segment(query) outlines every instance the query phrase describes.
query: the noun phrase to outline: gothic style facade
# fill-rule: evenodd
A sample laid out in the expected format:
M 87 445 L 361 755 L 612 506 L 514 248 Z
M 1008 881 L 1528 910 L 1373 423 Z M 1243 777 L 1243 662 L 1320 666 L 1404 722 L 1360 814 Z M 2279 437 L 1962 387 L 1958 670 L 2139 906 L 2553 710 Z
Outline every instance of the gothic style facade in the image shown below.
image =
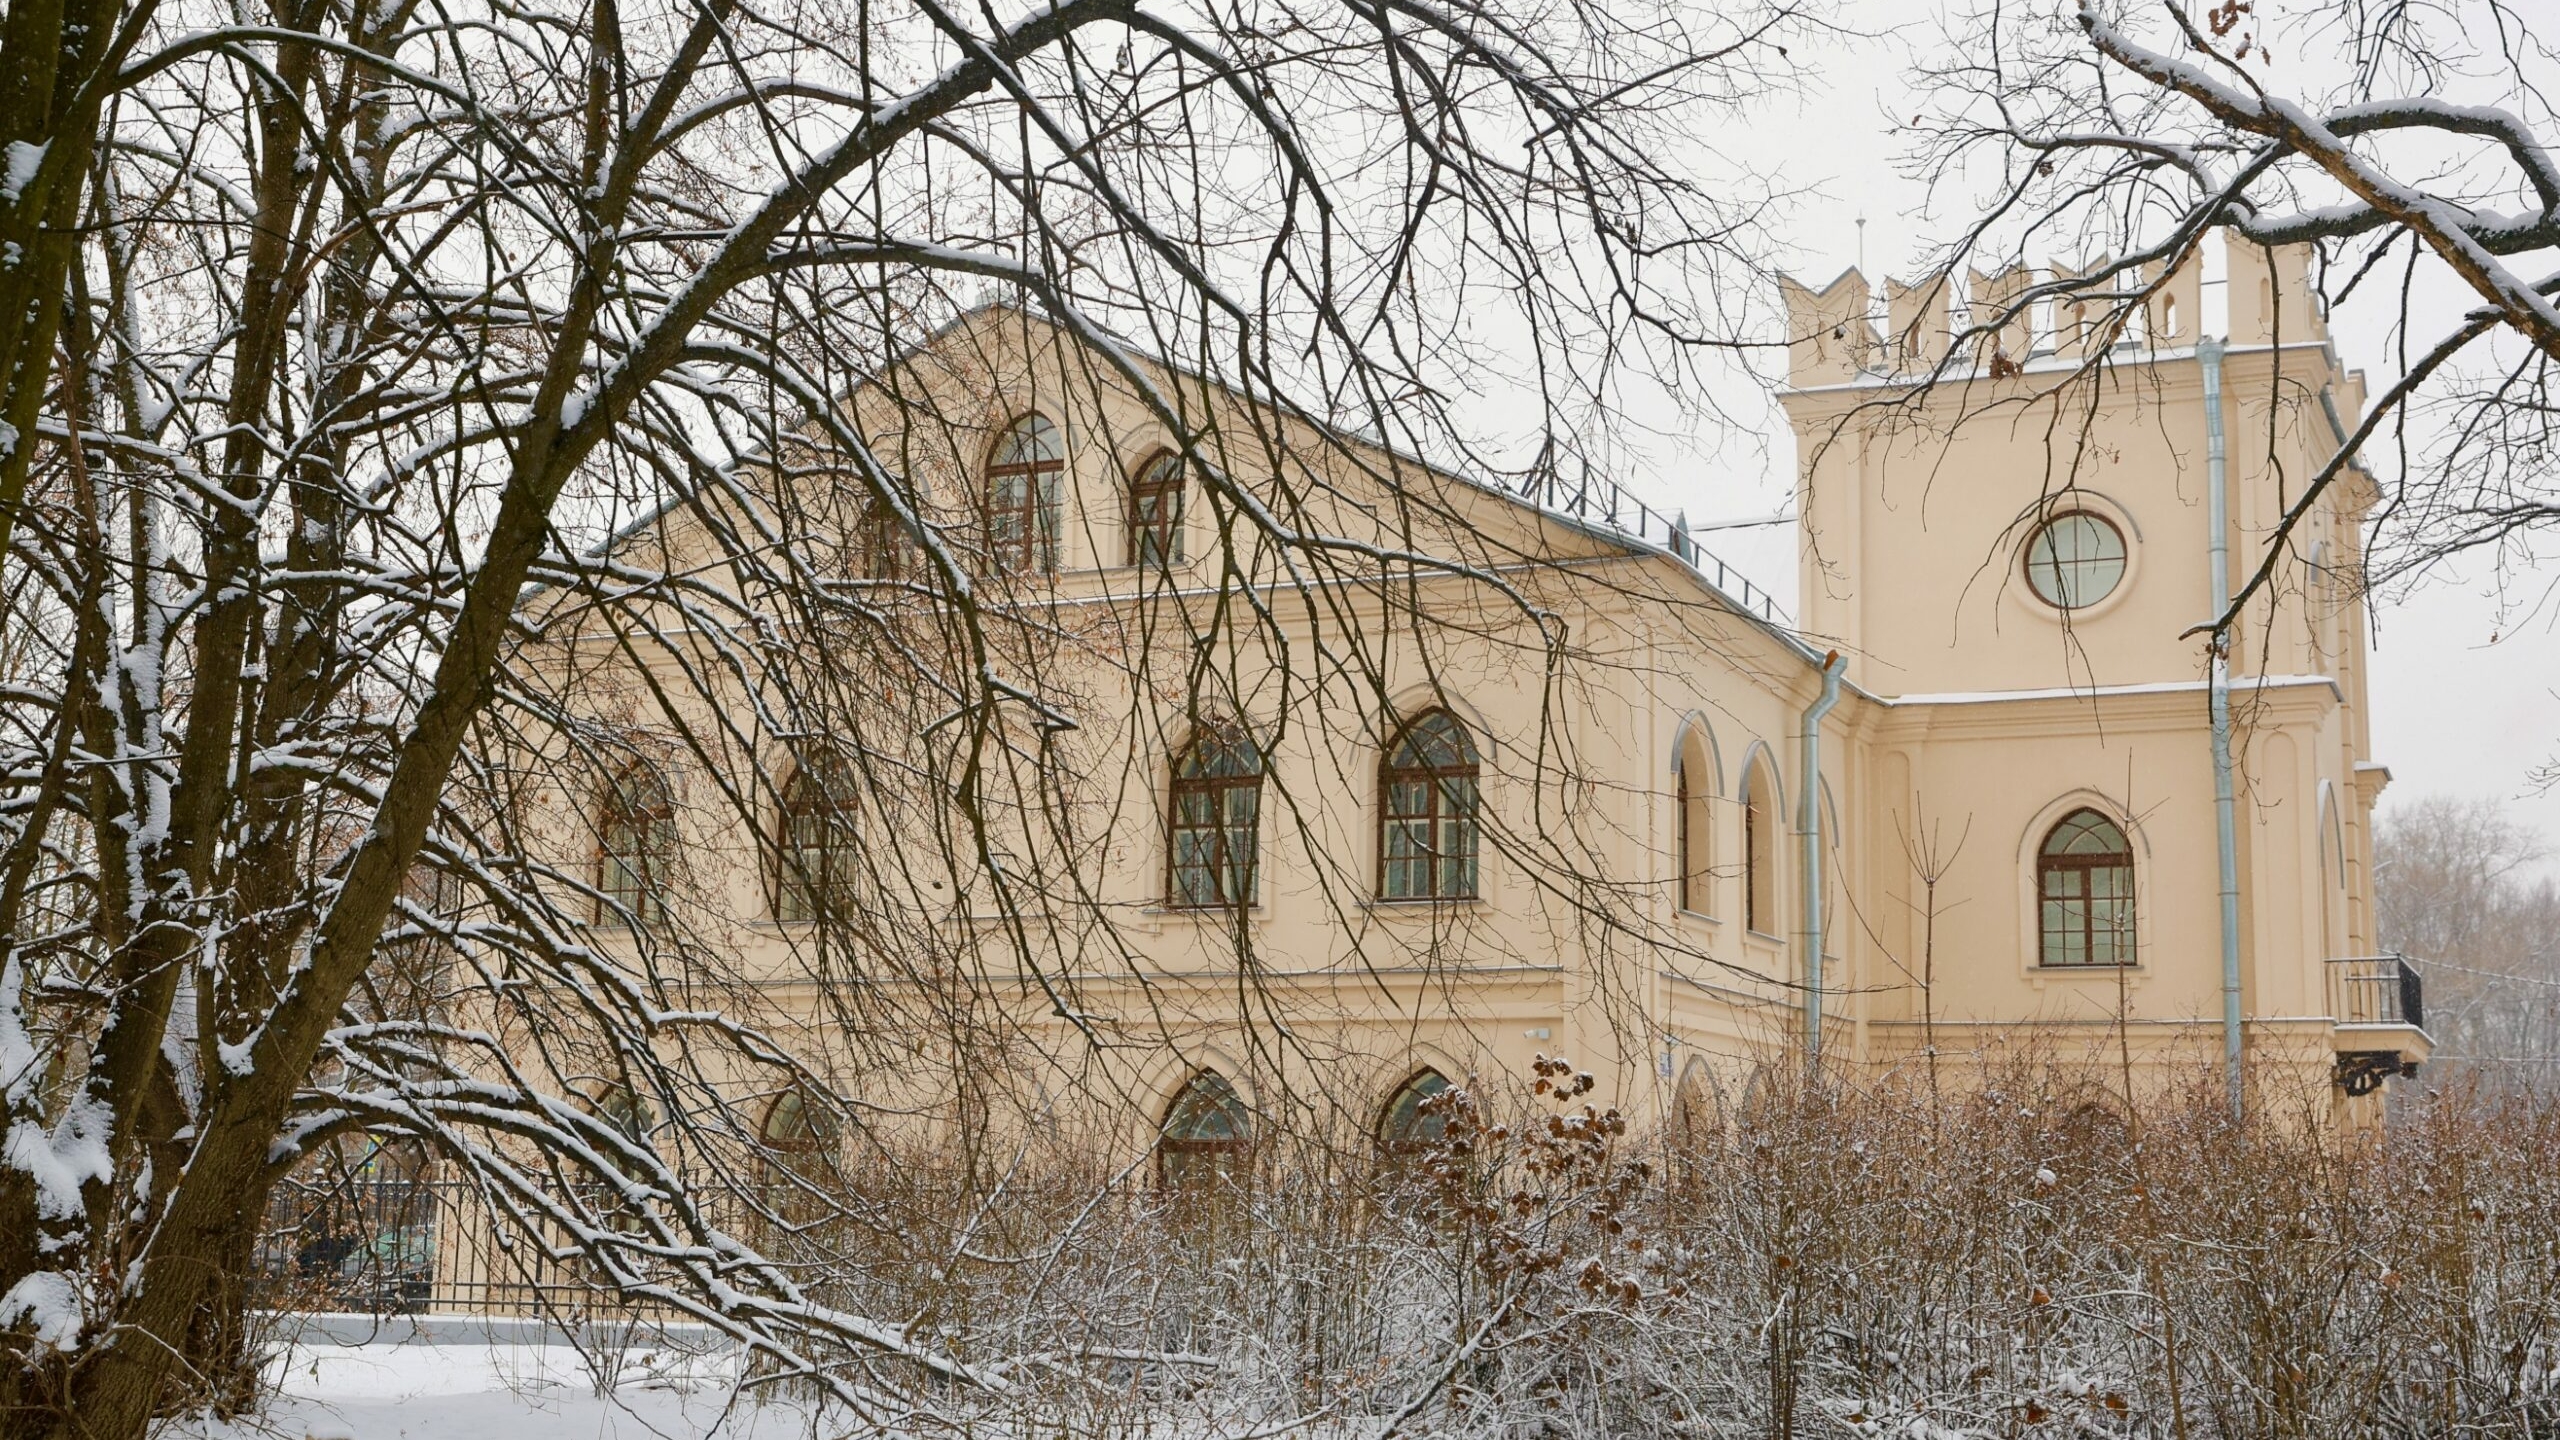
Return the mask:
M 2231 1059 L 2355 1115 L 2427 1049 L 2412 973 L 2374 952 L 2369 813 L 2387 773 L 2368 756 L 2356 551 L 2372 484 L 2355 470 L 2303 501 L 2361 407 L 2288 257 L 2233 250 L 2227 335 L 2204 338 L 2198 276 L 2163 276 L 2136 334 L 2027 323 L 1950 361 L 1945 289 L 1895 287 L 1880 331 L 1861 274 L 1786 294 L 1797 342 L 1785 402 L 1800 456 L 1801 600 L 1790 618 L 1659 515 L 1620 496 L 1485 484 L 1247 400 L 1169 364 L 1096 349 L 1011 309 L 979 311 L 931 338 L 847 410 L 889 482 L 843 528 L 846 584 L 872 587 L 881 624 L 954 646 L 952 575 L 1011 623 L 984 664 L 1038 677 L 1045 719 L 975 742 L 965 803 L 978 852 L 952 858 L 949 781 L 889 794 L 952 756 L 913 748 L 954 729 L 922 682 L 885 674 L 837 732 L 781 758 L 766 834 L 689 829 L 682 788 L 727 782 L 685 768 L 606 774 L 551 819 L 564 864 L 593 863 L 602 948 L 679 916 L 785 995 L 826 991 L 812 952 L 902 946 L 1003 996 L 1001 1061 L 1018 1093 L 1106 1097 L 1174 1179 L 1318 1104 L 1391 1140 L 1426 1125 L 1437 1088 L 1564 1054 L 1599 1077 L 1599 1097 L 1642 1121 L 1737 1100 L 1759 1068 L 1806 1058 L 1869 1073 L 2002 1053 L 2165 1081 L 2216 1075 Z M 2276 548 L 2219 657 L 2196 634 Z M 544 641 L 600 674 L 614 663 L 566 619 Z M 686 521 L 673 511 L 623 541 L 681 556 Z M 833 1011 L 811 1000 L 804 1016 L 820 1048 Z

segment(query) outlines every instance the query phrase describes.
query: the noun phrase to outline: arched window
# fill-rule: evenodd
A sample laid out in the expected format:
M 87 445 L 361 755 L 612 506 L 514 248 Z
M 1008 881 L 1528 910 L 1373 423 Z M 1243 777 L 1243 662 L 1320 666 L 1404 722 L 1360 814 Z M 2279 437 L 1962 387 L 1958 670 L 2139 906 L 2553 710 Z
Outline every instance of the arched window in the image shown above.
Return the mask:
M 594 1093 L 591 1113 L 634 1145 L 645 1147 L 659 1117 L 650 1101 L 618 1081 L 605 1081 Z M 625 1233 L 638 1233 L 645 1225 L 645 1217 L 637 1202 L 619 1188 L 599 1177 L 578 1182 L 577 1189 L 612 1228 Z
M 825 1212 L 824 1188 L 834 1176 L 834 1159 L 840 1133 L 832 1112 L 811 1105 L 796 1088 L 777 1096 L 766 1113 L 758 1137 L 766 1153 L 763 1159 L 764 1179 L 770 1202 L 784 1221 L 802 1226 Z
M 1684 1067 L 1674 1095 L 1669 1139 L 1681 1156 L 1694 1158 L 1714 1136 L 1721 1122 L 1720 1100 L 1715 1083 L 1704 1057 L 1692 1056 Z
M 1171 564 L 1184 559 L 1182 530 L 1185 470 L 1183 458 L 1173 451 L 1160 451 L 1134 472 L 1129 482 L 1128 543 L 1127 563 L 1134 566 Z
M 1446 709 L 1432 709 L 1408 722 L 1388 749 L 1381 771 L 1380 895 L 1389 900 L 1469 898 L 1479 893 L 1478 756 L 1465 726 Z
M 1058 567 L 1060 526 L 1060 488 L 1065 456 L 1061 434 L 1052 422 L 1035 413 L 1015 421 L 996 445 L 987 468 L 986 527 L 989 564 L 998 573 L 1049 573 Z
M 598 809 L 600 885 L 607 903 L 600 908 L 599 923 L 655 923 L 663 919 L 676 845 L 673 799 L 665 779 L 655 768 L 644 763 L 631 765 L 607 784 Z
M 1388 1100 L 1380 1115 L 1377 1133 L 1380 1143 L 1392 1153 L 1408 1151 L 1441 1139 L 1447 1131 L 1447 1115 L 1438 1107 L 1425 1108 L 1428 1102 L 1452 1089 L 1449 1080 L 1435 1069 L 1426 1067 L 1408 1078 Z
M 1251 1137 L 1251 1117 L 1231 1083 L 1214 1071 L 1202 1071 L 1187 1084 L 1168 1109 L 1159 1146 L 1160 1179 L 1167 1188 L 1180 1189 L 1236 1178 Z
M 767 1148 L 782 1154 L 796 1156 L 816 1155 L 832 1149 L 838 1137 L 838 1128 L 832 1114 L 809 1104 L 801 1092 L 794 1088 L 777 1096 L 767 1111 L 759 1136 Z
M 875 501 L 864 508 L 858 538 L 858 560 L 863 577 L 878 580 L 897 580 L 905 577 L 913 541 L 906 523 L 897 511 L 884 502 Z
M 1700 914 L 1713 914 L 1713 841 L 1711 799 L 1714 783 L 1709 754 L 1703 736 L 1692 732 L 1683 737 L 1677 757 L 1675 783 L 1677 904 L 1682 910 Z
M 2054 826 L 2038 851 L 2037 865 L 2042 965 L 2057 967 L 2113 966 L 2133 963 L 2135 952 L 2134 860 L 2124 830 L 2096 810 L 2083 808 L 2070 813 Z
M 842 914 L 857 869 L 851 820 L 852 783 L 841 765 L 823 762 L 800 767 L 786 783 L 781 801 L 779 873 L 776 890 L 776 919 L 786 922 L 807 922 Z
M 614 1129 L 635 1143 L 644 1141 L 649 1131 L 655 1128 L 657 1117 L 654 1106 L 619 1082 L 608 1082 L 600 1091 L 594 1103 L 594 1113 Z
M 1745 921 L 1747 929 L 1765 935 L 1774 934 L 1779 921 L 1777 898 L 1778 854 L 1781 836 L 1777 791 L 1763 761 L 1756 758 L 1746 765 L 1743 787 L 1745 866 Z
M 1265 766 L 1257 747 L 1241 731 L 1202 731 L 1177 757 L 1173 768 L 1168 840 L 1170 904 L 1187 907 L 1238 906 L 1252 903 L 1257 886 L 1259 801 Z

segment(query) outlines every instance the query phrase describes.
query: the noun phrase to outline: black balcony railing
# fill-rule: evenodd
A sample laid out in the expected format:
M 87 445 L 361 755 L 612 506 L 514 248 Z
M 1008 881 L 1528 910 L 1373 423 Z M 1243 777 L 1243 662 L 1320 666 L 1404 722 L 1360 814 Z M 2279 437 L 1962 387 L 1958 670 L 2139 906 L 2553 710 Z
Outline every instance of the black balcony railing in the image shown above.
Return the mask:
M 2423 983 L 2415 965 L 2404 955 L 2332 959 L 2328 962 L 2329 996 L 2333 1016 L 2340 1024 L 2424 1027 Z

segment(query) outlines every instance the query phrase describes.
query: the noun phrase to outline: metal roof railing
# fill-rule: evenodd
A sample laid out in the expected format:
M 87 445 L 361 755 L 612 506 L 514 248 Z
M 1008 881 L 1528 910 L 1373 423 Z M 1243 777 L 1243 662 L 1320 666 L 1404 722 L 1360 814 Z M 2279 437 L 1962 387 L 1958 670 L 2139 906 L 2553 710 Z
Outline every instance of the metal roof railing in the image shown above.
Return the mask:
M 1742 610 L 1775 625 L 1792 626 L 1792 620 L 1767 592 L 1699 544 L 1683 513 L 1663 514 L 1613 481 L 1588 475 L 1569 481 L 1553 471 L 1532 474 L 1514 493 L 1538 508 L 1588 525 L 1608 530 L 1664 552 L 1681 561 Z

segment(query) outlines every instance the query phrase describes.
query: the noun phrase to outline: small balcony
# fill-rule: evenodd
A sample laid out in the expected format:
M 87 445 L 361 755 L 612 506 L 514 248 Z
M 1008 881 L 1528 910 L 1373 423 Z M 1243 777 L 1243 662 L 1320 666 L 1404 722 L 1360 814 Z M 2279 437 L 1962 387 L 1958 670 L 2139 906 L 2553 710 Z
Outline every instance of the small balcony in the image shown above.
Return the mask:
M 2418 968 L 2404 955 L 2330 959 L 2326 962 L 2328 1001 L 2335 1023 L 2333 1072 L 2338 1084 L 2351 1096 L 2370 1094 L 2391 1076 L 2411 1076 L 2432 1051 L 2432 1039 L 2425 1033 L 2423 986 Z

